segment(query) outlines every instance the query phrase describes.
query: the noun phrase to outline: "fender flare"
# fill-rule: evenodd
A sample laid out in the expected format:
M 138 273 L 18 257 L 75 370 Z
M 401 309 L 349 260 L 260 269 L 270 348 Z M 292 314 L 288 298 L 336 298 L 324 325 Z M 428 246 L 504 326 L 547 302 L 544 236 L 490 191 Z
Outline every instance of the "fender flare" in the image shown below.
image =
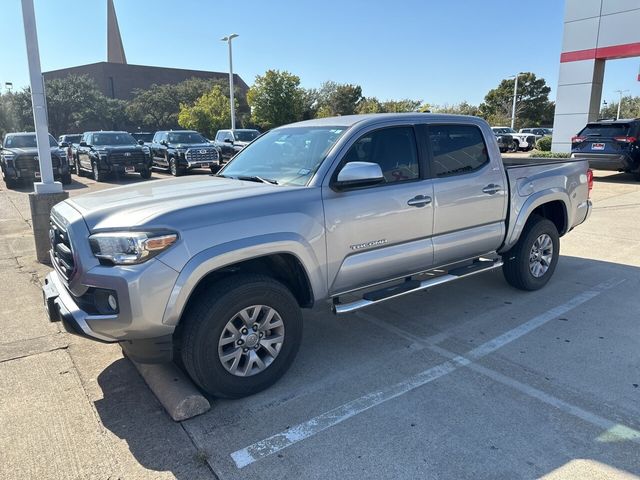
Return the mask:
M 279 233 L 251 237 L 218 245 L 202 251 L 189 260 L 180 273 L 172 290 L 161 322 L 166 325 L 177 325 L 188 302 L 192 293 L 203 278 L 217 270 L 244 261 L 275 254 L 290 254 L 297 258 L 303 267 L 308 278 L 313 299 L 325 298 L 327 293 L 326 276 L 311 246 L 304 238 L 295 233 Z

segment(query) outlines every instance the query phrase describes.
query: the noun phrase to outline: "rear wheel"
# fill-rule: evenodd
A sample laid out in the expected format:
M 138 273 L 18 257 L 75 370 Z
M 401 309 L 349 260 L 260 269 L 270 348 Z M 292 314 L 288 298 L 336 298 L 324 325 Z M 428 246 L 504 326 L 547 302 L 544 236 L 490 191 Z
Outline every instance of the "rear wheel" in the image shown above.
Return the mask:
M 19 183 L 18 179 L 11 178 L 7 176 L 4 176 L 4 182 L 7 188 L 12 189 L 17 187 Z
M 511 250 L 503 255 L 503 273 L 508 283 L 521 290 L 536 290 L 542 288 L 549 280 L 553 274 L 559 257 L 559 235 L 555 224 L 546 218 L 534 215 L 527 222 L 519 240 Z
M 215 396 L 230 398 L 238 398 L 256 393 L 274 384 L 287 370 L 296 356 L 302 336 L 302 315 L 295 298 L 285 286 L 267 276 L 250 274 L 239 274 L 214 284 L 190 307 L 182 319 L 179 333 L 181 358 L 185 368 L 192 378 L 202 389 Z

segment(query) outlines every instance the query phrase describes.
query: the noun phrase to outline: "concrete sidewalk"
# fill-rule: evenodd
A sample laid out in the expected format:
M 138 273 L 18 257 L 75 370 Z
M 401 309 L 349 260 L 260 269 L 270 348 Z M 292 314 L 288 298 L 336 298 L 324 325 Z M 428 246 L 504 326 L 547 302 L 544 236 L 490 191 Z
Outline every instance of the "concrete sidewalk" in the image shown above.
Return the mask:
M 208 466 L 206 455 L 199 451 L 182 425 L 171 420 L 128 360 L 124 359 L 118 346 L 100 345 L 69 335 L 45 318 L 40 287 L 48 268 L 35 262 L 35 253 L 29 220 L 29 206 L 26 191 L 9 191 L 0 186 L 0 283 L 2 290 L 0 305 L 0 446 L 0 479 L 161 479 L 170 478 L 187 479 L 216 478 Z

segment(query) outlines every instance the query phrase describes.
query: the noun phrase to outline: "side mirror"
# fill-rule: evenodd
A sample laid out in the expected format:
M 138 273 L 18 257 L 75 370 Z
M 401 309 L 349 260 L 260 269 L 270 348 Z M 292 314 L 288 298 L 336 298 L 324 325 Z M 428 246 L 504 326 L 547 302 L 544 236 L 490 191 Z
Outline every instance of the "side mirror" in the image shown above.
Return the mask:
M 87 147 L 88 146 L 86 142 L 85 141 L 81 141 L 79 144 L 79 146 L 83 147 Z
M 225 143 L 233 144 L 234 143 L 232 139 L 228 138 L 226 138 L 222 141 Z
M 337 179 L 334 185 L 337 189 L 345 189 L 355 187 L 360 187 L 374 185 L 383 182 L 384 178 L 382 171 L 379 165 L 375 163 L 365 162 L 349 162 L 342 168 L 338 174 Z
M 138 140 L 138 145 L 144 145 L 144 141 L 142 140 Z
M 58 145 L 62 148 L 66 148 L 69 147 L 69 143 L 65 142 L 62 142 Z

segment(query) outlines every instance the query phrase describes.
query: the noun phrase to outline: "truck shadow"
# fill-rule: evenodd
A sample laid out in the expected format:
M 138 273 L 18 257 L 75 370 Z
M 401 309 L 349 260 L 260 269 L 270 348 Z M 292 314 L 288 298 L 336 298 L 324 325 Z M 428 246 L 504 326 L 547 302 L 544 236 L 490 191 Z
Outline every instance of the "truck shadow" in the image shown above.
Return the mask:
M 621 184 L 625 184 L 636 185 L 640 186 L 640 181 L 635 178 L 635 174 L 622 172 L 614 174 L 608 174 L 609 172 L 594 170 L 594 181 L 600 183 Z
M 391 339 L 354 314 L 346 315 L 338 321 L 327 311 L 306 314 L 305 334 L 298 358 L 286 376 L 270 389 L 248 398 L 212 402 L 212 410 L 187 422 L 185 428 L 171 420 L 128 360 L 120 359 L 108 366 L 96 379 L 104 395 L 95 405 L 103 425 L 118 437 L 126 441 L 133 456 L 145 468 L 157 471 L 171 471 L 178 479 L 209 478 L 208 461 L 215 466 L 216 473 L 229 468 L 231 448 L 222 436 L 230 429 L 240 430 L 248 443 L 263 439 L 264 433 L 256 433 L 237 411 L 260 412 L 260 417 L 283 415 L 308 398 L 322 398 L 329 389 L 360 376 L 377 375 L 395 349 L 411 356 L 411 350 L 402 339 Z M 413 327 L 422 322 L 431 333 L 474 332 L 481 324 L 477 313 L 492 307 L 498 316 L 504 307 L 522 312 L 502 317 L 501 331 L 511 329 L 530 319 L 534 313 L 527 310 L 525 302 L 548 301 L 549 292 L 563 292 L 557 300 L 558 304 L 601 283 L 615 279 L 626 280 L 626 290 L 637 290 L 640 277 L 640 267 L 574 257 L 562 256 L 554 277 L 545 289 L 535 292 L 522 292 L 507 286 L 499 272 L 480 275 L 457 282 L 446 288 L 436 288 L 428 293 L 420 293 L 383 303 L 387 313 L 392 310 L 398 327 L 424 336 L 424 332 Z M 640 473 L 640 465 L 626 453 L 635 445 L 625 440 L 606 443 L 588 435 L 574 438 L 575 433 L 560 437 L 562 445 L 547 458 L 541 458 L 533 465 L 525 454 L 515 461 L 522 463 L 520 471 L 535 474 L 521 476 L 543 476 L 573 459 L 589 459 L 636 474 Z M 629 420 L 629 408 L 624 414 L 613 411 L 610 405 L 598 411 L 602 415 L 619 421 L 637 429 L 636 420 Z M 515 444 L 528 435 L 527 431 L 519 432 L 515 422 L 509 431 L 488 431 L 489 436 L 510 438 Z M 485 473 L 488 478 L 497 477 L 514 465 L 514 458 L 495 459 L 495 470 Z M 338 471 L 354 477 L 361 473 L 362 465 L 328 467 L 327 477 Z M 613 289 L 598 299 L 597 304 L 614 312 L 618 304 Z M 452 424 L 450 434 L 464 444 L 468 432 Z M 612 360 L 605 367 L 612 377 L 620 374 L 621 367 Z M 443 478 L 452 476 L 443 458 L 442 471 L 430 473 Z M 375 307 L 366 311 L 384 319 L 385 310 Z M 586 405 L 598 403 L 597 397 L 584 393 Z M 558 368 L 576 371 L 589 366 L 565 365 Z M 604 363 L 602 352 L 593 351 L 594 362 Z M 420 441 L 437 443 L 438 433 L 433 431 L 433 438 L 424 438 Z M 329 410 L 337 405 L 328 400 L 322 409 Z M 536 407 L 545 411 L 551 407 L 540 402 Z M 418 458 L 415 465 L 416 471 L 424 468 Z M 371 393 L 355 389 L 355 396 Z M 446 382 L 439 385 L 447 395 Z M 528 374 L 536 375 L 535 367 L 531 367 Z M 299 465 L 297 470 L 305 472 L 305 465 Z M 413 444 L 407 444 L 406 449 L 418 448 Z M 229 436 L 237 440 L 237 433 Z M 464 298 L 475 298 L 465 303 Z M 428 313 L 424 302 L 429 302 Z M 501 401 L 496 390 L 496 401 Z

